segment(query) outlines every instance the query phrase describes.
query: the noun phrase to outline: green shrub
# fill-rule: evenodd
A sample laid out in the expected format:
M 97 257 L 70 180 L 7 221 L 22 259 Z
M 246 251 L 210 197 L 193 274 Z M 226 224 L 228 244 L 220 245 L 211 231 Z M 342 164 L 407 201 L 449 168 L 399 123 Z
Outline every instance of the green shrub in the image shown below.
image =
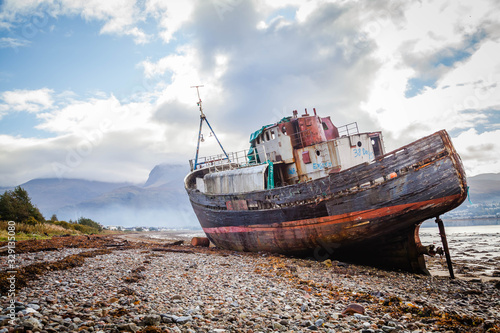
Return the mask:
M 42 224 L 43 222 L 38 221 L 32 216 L 30 216 L 23 222 L 28 225 L 35 226 L 38 224 Z
M 19 186 L 11 191 L 5 191 L 3 195 L 0 195 L 0 218 L 3 220 L 10 220 L 20 222 L 37 223 L 32 221 L 34 220 L 41 223 L 45 222 L 45 219 L 36 206 L 32 204 L 30 199 L 26 190 L 25 190 Z
M 87 225 L 75 224 L 74 223 L 73 228 L 76 230 L 81 232 L 85 234 L 92 234 L 99 233 L 99 230 L 90 226 Z
M 100 224 L 94 221 L 89 218 L 80 217 L 77 222 L 80 225 L 88 226 L 93 228 L 100 232 L 103 230 L 103 226 Z
M 88 218 L 80 217 L 77 222 L 72 222 L 70 219 L 70 222 L 62 221 L 58 221 L 54 222 L 54 224 L 65 228 L 69 230 L 75 230 L 87 234 L 94 234 L 99 233 L 103 231 L 102 225 Z
M 69 223 L 65 221 L 57 221 L 53 223 L 56 225 L 58 225 L 66 229 L 71 230 L 75 230 L 74 225 L 74 224 Z

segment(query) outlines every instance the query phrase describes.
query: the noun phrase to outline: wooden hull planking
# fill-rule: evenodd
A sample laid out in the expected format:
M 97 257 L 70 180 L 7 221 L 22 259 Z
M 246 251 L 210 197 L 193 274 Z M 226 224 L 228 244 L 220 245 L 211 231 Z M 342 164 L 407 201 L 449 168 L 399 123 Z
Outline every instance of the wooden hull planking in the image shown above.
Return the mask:
M 329 257 L 358 262 L 393 269 L 428 274 L 423 256 L 425 250 L 418 237 L 418 228 L 423 221 L 440 215 L 460 205 L 466 198 L 466 179 L 460 159 L 445 131 L 441 131 L 378 158 L 375 162 L 362 164 L 329 176 L 298 184 L 262 191 L 224 195 L 212 195 L 199 192 L 189 187 L 198 170 L 186 177 L 186 187 L 194 210 L 207 237 L 218 247 L 240 251 L 261 251 L 310 256 L 321 261 Z

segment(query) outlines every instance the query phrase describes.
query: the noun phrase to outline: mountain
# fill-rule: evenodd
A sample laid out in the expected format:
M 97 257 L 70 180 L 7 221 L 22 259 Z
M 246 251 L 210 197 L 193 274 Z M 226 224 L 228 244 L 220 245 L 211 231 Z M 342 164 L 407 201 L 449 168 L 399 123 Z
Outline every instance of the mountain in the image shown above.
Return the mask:
M 490 173 L 486 174 L 482 174 L 472 177 L 468 178 L 469 193 L 471 197 L 471 200 L 476 201 L 483 203 L 494 202 L 500 202 L 500 173 Z
M 182 165 L 177 165 L 161 164 L 155 166 L 151 171 L 147 180 L 143 187 L 153 187 L 157 186 L 178 184 L 179 180 L 183 181 L 185 177 L 189 171 L 189 167 Z
M 467 178 L 467 182 L 469 189 L 469 193 L 468 197 L 463 204 L 454 210 L 444 215 L 445 218 L 461 219 L 496 218 L 500 218 L 500 173 L 489 173 L 487 174 L 482 174 Z
M 55 213 L 60 220 L 75 220 L 83 216 L 94 220 L 104 225 L 129 226 L 148 226 L 186 228 L 199 228 L 199 225 L 190 205 L 183 183 L 184 178 L 189 170 L 187 166 L 163 164 L 154 167 L 147 180 L 144 184 L 99 182 L 79 179 L 35 179 L 21 185 L 29 194 L 33 202 L 48 220 Z
M 50 178 L 46 179 L 35 179 L 19 185 L 28 192 L 33 203 L 35 203 L 45 217 L 48 218 L 57 211 L 60 207 L 77 204 L 90 198 L 99 196 L 103 194 L 125 186 L 129 186 L 131 183 L 113 183 L 93 181 L 78 179 L 69 179 Z
M 152 169 L 145 184 L 99 182 L 79 179 L 35 179 L 20 185 L 27 190 L 33 202 L 48 220 L 55 213 L 60 220 L 75 220 L 83 216 L 94 220 L 104 225 L 131 226 L 150 226 L 180 228 L 199 228 L 199 224 L 193 212 L 184 188 L 183 180 L 189 169 L 186 165 L 159 164 Z M 467 178 L 469 189 L 469 198 L 460 207 L 442 216 L 448 219 L 466 219 L 488 217 L 500 217 L 500 173 L 479 175 Z M 4 191 L 12 188 L 0 187 Z

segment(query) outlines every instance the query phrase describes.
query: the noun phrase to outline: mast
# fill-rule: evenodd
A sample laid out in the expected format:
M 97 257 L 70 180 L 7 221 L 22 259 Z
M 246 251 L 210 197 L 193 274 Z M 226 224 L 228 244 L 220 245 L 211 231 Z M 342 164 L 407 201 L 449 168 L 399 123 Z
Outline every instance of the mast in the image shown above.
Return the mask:
M 202 85 L 198 85 L 196 86 L 191 86 L 191 88 L 195 88 L 197 89 L 198 101 L 197 105 L 199 106 L 200 114 L 200 119 L 199 132 L 196 152 L 194 168 L 193 170 L 196 170 L 198 165 L 198 160 L 200 143 L 202 139 L 202 133 L 201 133 L 204 120 L 206 122 L 211 132 L 214 136 L 227 159 L 229 162 L 229 158 L 222 145 L 216 135 L 214 131 L 208 121 L 204 113 L 203 114 L 202 102 L 199 91 L 200 86 L 201 87 L 205 87 Z

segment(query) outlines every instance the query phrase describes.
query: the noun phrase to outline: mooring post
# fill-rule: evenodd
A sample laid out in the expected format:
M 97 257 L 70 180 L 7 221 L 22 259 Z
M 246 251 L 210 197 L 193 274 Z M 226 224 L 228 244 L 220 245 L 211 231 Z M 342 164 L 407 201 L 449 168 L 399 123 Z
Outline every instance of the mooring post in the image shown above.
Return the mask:
M 439 217 L 436 217 L 436 222 L 438 225 L 439 230 L 443 247 L 445 254 L 448 268 L 450 276 L 451 279 L 455 279 L 450 255 L 446 236 L 443 222 Z

